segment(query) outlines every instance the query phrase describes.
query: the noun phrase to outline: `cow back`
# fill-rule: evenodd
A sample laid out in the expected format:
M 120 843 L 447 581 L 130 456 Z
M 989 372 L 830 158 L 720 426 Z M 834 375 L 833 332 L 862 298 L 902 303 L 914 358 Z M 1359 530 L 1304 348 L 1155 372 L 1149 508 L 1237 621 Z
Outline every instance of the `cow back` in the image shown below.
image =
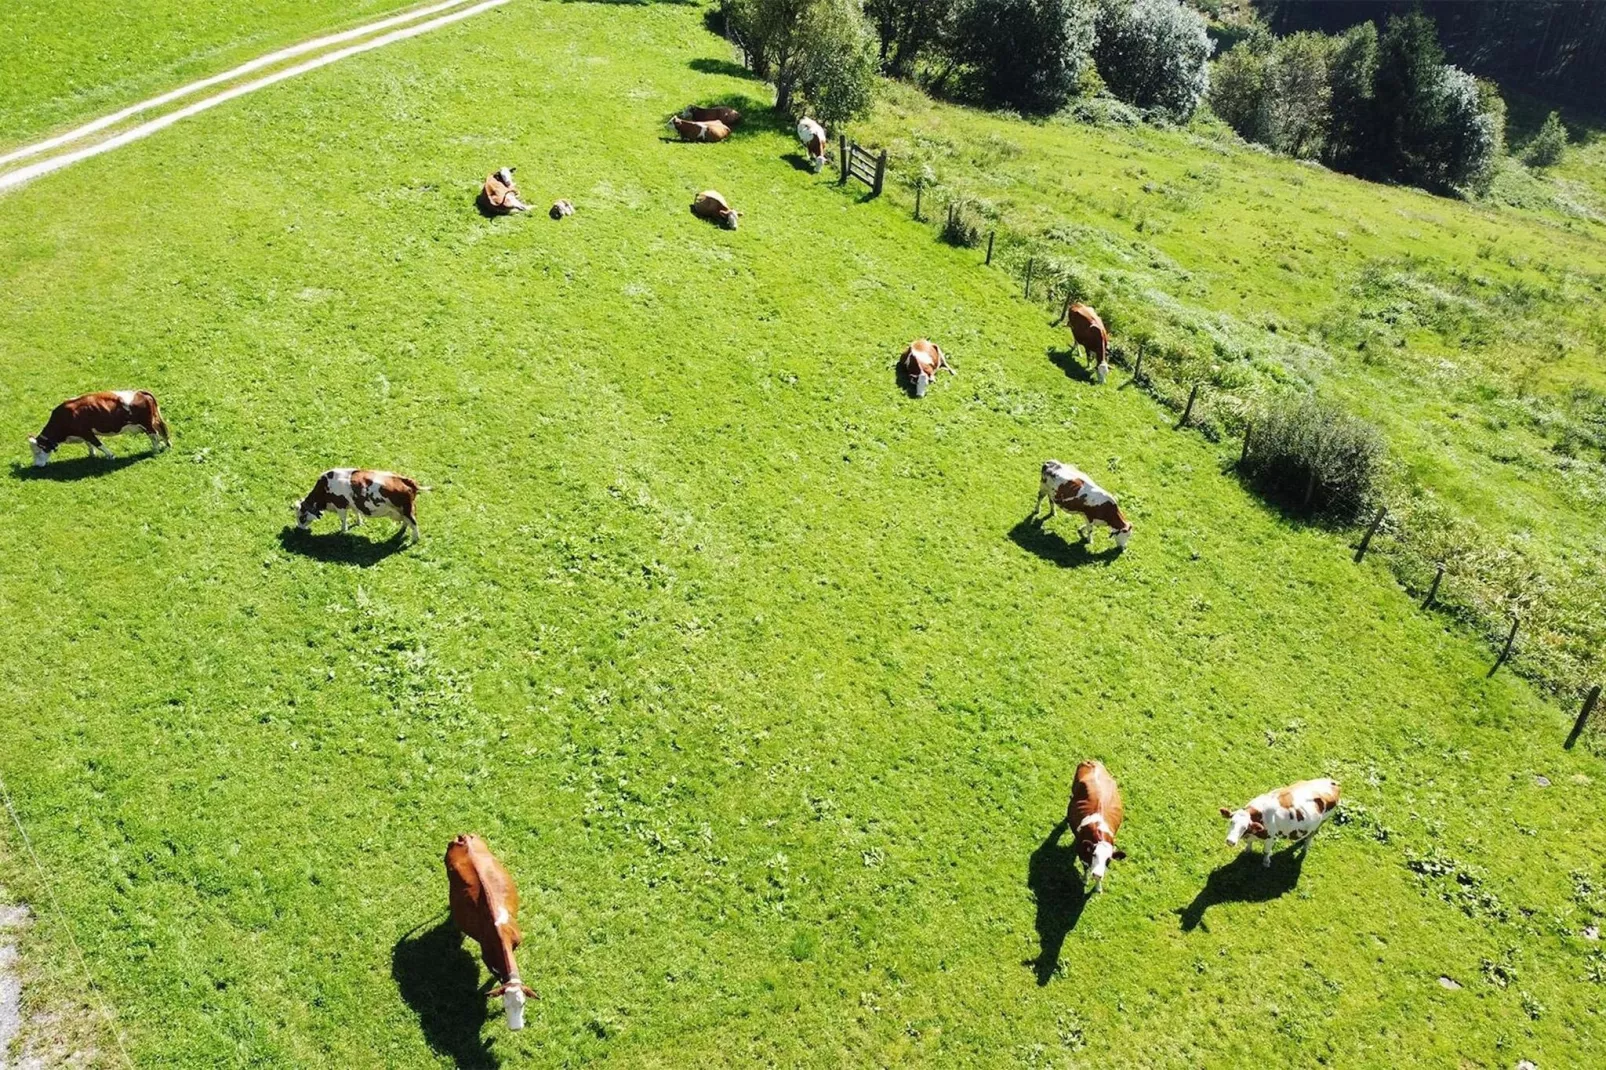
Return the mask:
M 1067 318 L 1073 337 L 1078 344 L 1102 357 L 1107 354 L 1108 337 L 1106 329 L 1097 313 L 1091 307 L 1081 304 L 1073 304 L 1068 311 Z
M 501 954 L 501 936 L 506 935 L 510 949 L 516 949 L 523 939 L 517 926 L 518 894 L 514 881 L 481 838 L 471 834 L 457 836 L 449 845 L 445 857 L 449 888 L 449 906 L 452 918 L 459 929 L 479 943 L 487 966 L 505 978 L 511 968 Z M 500 935 L 498 918 L 505 912 L 505 920 L 500 923 Z
M 1123 821 L 1123 810 L 1118 785 L 1100 761 L 1083 761 L 1078 767 L 1073 785 L 1068 820 L 1073 829 L 1079 828 L 1084 820 L 1096 814 L 1102 815 L 1113 837 Z

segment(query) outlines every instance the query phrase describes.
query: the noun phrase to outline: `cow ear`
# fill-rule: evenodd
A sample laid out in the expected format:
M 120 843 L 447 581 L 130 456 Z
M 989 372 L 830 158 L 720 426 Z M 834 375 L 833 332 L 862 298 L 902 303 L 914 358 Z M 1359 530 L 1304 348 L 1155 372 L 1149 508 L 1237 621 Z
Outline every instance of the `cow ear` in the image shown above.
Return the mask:
M 1128 856 L 1124 850 L 1117 848 L 1111 855 L 1112 860 L 1123 860 Z
M 508 986 L 505 984 L 500 984 L 486 992 L 486 998 L 500 998 L 507 990 Z
M 1220 807 L 1219 809 L 1220 815 L 1224 818 L 1230 819 L 1232 815 L 1232 811 L 1225 807 Z
M 540 998 L 537 992 L 532 988 L 530 986 L 521 984 L 520 987 L 523 993 L 528 997 L 538 999 Z

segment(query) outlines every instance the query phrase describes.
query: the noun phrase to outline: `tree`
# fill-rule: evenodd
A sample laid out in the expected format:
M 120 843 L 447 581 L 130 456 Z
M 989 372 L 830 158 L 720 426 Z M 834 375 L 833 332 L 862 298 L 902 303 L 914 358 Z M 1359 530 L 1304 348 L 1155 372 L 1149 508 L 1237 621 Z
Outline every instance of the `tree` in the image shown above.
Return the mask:
M 755 72 L 771 81 L 776 89 L 775 110 L 791 114 L 802 99 L 822 121 L 839 123 L 865 114 L 871 103 L 877 59 L 874 33 L 864 18 L 861 0 L 722 0 L 727 29 Z
M 1332 166 L 1346 171 L 1363 173 L 1380 152 L 1375 124 L 1374 89 L 1377 69 L 1378 37 L 1375 25 L 1363 21 L 1335 39 L 1328 61 L 1330 120 L 1323 150 L 1324 159 Z
M 1245 140 L 1268 145 L 1272 144 L 1274 136 L 1270 89 L 1270 74 L 1275 46 L 1275 40 L 1263 30 L 1251 34 L 1216 61 L 1211 76 L 1209 99 L 1212 111 Z
M 1093 9 L 1078 0 L 972 0 L 958 17 L 951 49 L 954 60 L 968 68 L 988 103 L 1012 107 L 1026 113 L 1049 113 L 1060 109 L 1071 96 L 1088 64 L 1093 41 Z
M 1278 42 L 1272 65 L 1270 81 L 1270 107 L 1273 136 L 1272 144 L 1277 150 L 1299 158 L 1319 157 L 1331 120 L 1331 89 L 1328 69 L 1329 41 L 1320 34 L 1305 32 L 1284 38 Z
M 1483 92 L 1474 76 L 1453 66 L 1443 66 L 1437 92 L 1441 101 L 1435 110 L 1440 122 L 1434 139 L 1433 184 L 1438 189 L 1485 192 L 1492 177 L 1501 138 L 1495 116 L 1487 106 Z
M 1097 42 L 1093 53 L 1101 76 L 1115 97 L 1140 107 L 1164 109 L 1182 120 L 1190 117 L 1209 88 L 1208 60 L 1213 49 L 1203 16 L 1175 0 L 1100 0 L 1096 22 Z
M 1387 174 L 1412 184 L 1434 186 L 1437 173 L 1436 149 L 1445 120 L 1444 68 L 1443 55 L 1433 22 L 1418 9 L 1406 15 L 1391 17 L 1380 40 L 1374 87 L 1374 121 L 1382 138 L 1380 163 Z
M 879 39 L 879 56 L 882 70 L 892 77 L 904 77 L 919 55 L 940 45 L 952 30 L 958 0 L 865 0 L 865 12 L 875 28 Z
M 1567 133 L 1558 112 L 1552 110 L 1547 117 L 1540 129 L 1524 149 L 1523 156 L 1525 162 L 1535 168 L 1545 168 L 1559 163 L 1564 153 L 1567 140 Z

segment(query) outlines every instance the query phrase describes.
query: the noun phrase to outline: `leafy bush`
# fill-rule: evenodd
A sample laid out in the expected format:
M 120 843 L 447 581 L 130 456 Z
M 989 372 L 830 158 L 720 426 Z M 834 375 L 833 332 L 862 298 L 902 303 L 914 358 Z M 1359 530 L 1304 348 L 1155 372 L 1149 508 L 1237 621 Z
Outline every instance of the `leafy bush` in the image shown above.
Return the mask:
M 1319 34 L 1302 33 L 1278 40 L 1261 31 L 1245 39 L 1214 65 L 1209 99 L 1214 112 L 1245 139 L 1300 158 L 1319 156 L 1332 120 L 1329 57 L 1333 44 Z
M 1464 189 L 1480 192 L 1487 190 L 1502 139 L 1495 114 L 1485 104 L 1486 92 L 1472 75 L 1451 66 L 1441 67 L 1441 79 L 1438 88 L 1438 125 L 1433 151 L 1433 185 L 1441 189 Z
M 1523 159 L 1530 167 L 1545 168 L 1561 162 L 1567 142 L 1567 133 L 1558 112 L 1551 111 L 1540 129 L 1524 149 Z
M 1270 35 L 1263 32 L 1250 36 L 1222 56 L 1214 65 L 1209 93 L 1210 105 L 1215 114 L 1245 140 L 1268 145 L 1272 143 L 1274 135 L 1270 93 L 1270 71 L 1275 45 Z
M 960 0 L 865 0 L 865 12 L 879 36 L 879 57 L 882 69 L 890 76 L 899 77 L 906 75 L 917 58 L 941 44 L 951 34 Z
M 966 248 L 978 246 L 981 238 L 981 229 L 971 217 L 970 207 L 966 202 L 960 201 L 952 205 L 946 218 L 940 234 L 941 240 L 951 245 Z
M 1092 9 L 1078 0 L 972 0 L 958 17 L 951 49 L 953 59 L 968 68 L 984 100 L 995 106 L 1007 106 L 1025 113 L 1047 114 L 1057 110 L 1071 97 L 1090 61 L 1094 32 Z
M 722 0 L 721 9 L 728 34 L 743 52 L 749 67 L 776 86 L 776 111 L 793 113 L 802 99 L 818 119 L 837 124 L 869 113 L 878 61 L 875 33 L 864 18 L 861 0 Z
M 1359 171 L 1363 163 L 1376 152 L 1377 135 L 1374 123 L 1374 89 L 1378 56 L 1378 34 L 1372 22 L 1363 22 L 1334 39 L 1328 60 L 1330 120 L 1323 152 L 1324 158 L 1330 165 L 1346 171 Z
M 1243 472 L 1263 494 L 1288 506 L 1341 521 L 1354 520 L 1365 510 L 1377 491 L 1385 455 L 1382 439 L 1374 427 L 1334 406 L 1309 397 L 1284 400 L 1271 406 L 1255 423 Z
M 1096 21 L 1097 41 L 1093 52 L 1101 76 L 1116 97 L 1143 108 L 1160 108 L 1183 120 L 1191 116 L 1205 95 L 1209 84 L 1208 62 L 1213 46 L 1207 34 L 1205 19 L 1196 11 L 1174 0 L 1100 0 Z

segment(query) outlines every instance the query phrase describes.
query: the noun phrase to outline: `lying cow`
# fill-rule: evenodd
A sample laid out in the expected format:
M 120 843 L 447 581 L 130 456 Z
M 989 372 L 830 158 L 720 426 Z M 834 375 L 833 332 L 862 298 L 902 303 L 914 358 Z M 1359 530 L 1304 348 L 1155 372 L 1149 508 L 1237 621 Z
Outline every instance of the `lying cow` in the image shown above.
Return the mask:
M 742 115 L 738 110 L 727 106 L 692 106 L 687 109 L 687 118 L 699 122 L 717 121 L 733 129 L 742 121 Z
M 1221 807 L 1220 814 L 1230 822 L 1226 843 L 1235 846 L 1245 835 L 1264 840 L 1263 865 L 1269 868 L 1274 845 L 1279 838 L 1288 838 L 1300 843 L 1304 849 L 1333 812 L 1340 798 L 1340 787 L 1334 780 L 1325 778 L 1299 782 L 1258 796 L 1237 811 Z
M 527 211 L 529 207 L 519 196 L 513 177 L 514 167 L 505 167 L 486 177 L 480 196 L 481 208 L 489 214 L 508 214 L 514 212 Z
M 811 170 L 816 173 L 822 170 L 826 162 L 826 135 L 823 127 L 811 118 L 803 117 L 797 125 L 797 136 L 807 152 Z
M 730 208 L 724 197 L 716 191 L 709 190 L 698 193 L 691 206 L 692 213 L 700 218 L 717 222 L 723 229 L 734 230 L 738 229 L 739 213 Z
M 445 857 L 449 888 L 449 910 L 457 928 L 480 944 L 482 959 L 498 983 L 486 996 L 502 999 L 509 1029 L 522 1030 L 526 997 L 538 997 L 536 992 L 522 981 L 513 954 L 523 940 L 517 922 L 519 899 L 515 882 L 479 836 L 469 834 L 457 836 L 449 845 Z
M 170 444 L 170 436 L 154 395 L 145 390 L 121 390 L 92 393 L 69 399 L 56 406 L 40 434 L 27 438 L 33 453 L 33 465 L 38 468 L 46 465 L 54 451 L 64 443 L 80 442 L 85 444 L 91 457 L 98 451 L 109 460 L 114 456 L 98 436 L 110 436 L 132 431 L 142 431 L 148 435 L 153 454 Z
M 334 510 L 340 515 L 342 533 L 348 529 L 348 513 L 355 512 L 358 525 L 366 517 L 394 518 L 411 532 L 414 544 L 421 539 L 415 515 L 416 497 L 423 488 L 410 478 L 383 471 L 343 468 L 328 470 L 319 477 L 314 487 L 296 508 L 298 530 L 305 530 L 327 511 Z
M 956 374 L 939 347 L 923 337 L 911 343 L 896 362 L 897 371 L 915 397 L 923 397 L 939 369 L 947 369 L 951 375 Z
M 730 128 L 725 124 L 717 120 L 712 120 L 704 122 L 684 119 L 676 115 L 670 119 L 670 127 L 677 133 L 681 140 L 691 142 L 722 142 L 730 136 Z
M 1079 303 L 1072 303 L 1068 297 L 1062 320 L 1070 327 L 1075 344 L 1083 349 L 1087 358 L 1094 365 L 1097 382 L 1102 385 L 1105 381 L 1109 370 L 1108 354 L 1109 350 L 1108 333 L 1098 314 L 1089 306 Z
M 1089 476 L 1072 466 L 1050 459 L 1042 465 L 1039 491 L 1030 518 L 1035 518 L 1044 498 L 1049 500 L 1048 517 L 1053 517 L 1056 506 L 1082 514 L 1087 523 L 1079 530 L 1084 541 L 1090 541 L 1096 525 L 1102 524 L 1109 528 L 1117 545 L 1124 549 L 1133 529 L 1114 498 L 1097 485 Z
M 1081 762 L 1076 770 L 1066 821 L 1073 831 L 1076 854 L 1087 867 L 1089 877 L 1097 881 L 1096 890 L 1101 892 L 1109 861 L 1125 859 L 1125 852 L 1115 846 L 1115 838 L 1123 819 L 1122 801 L 1117 783 L 1099 760 Z

